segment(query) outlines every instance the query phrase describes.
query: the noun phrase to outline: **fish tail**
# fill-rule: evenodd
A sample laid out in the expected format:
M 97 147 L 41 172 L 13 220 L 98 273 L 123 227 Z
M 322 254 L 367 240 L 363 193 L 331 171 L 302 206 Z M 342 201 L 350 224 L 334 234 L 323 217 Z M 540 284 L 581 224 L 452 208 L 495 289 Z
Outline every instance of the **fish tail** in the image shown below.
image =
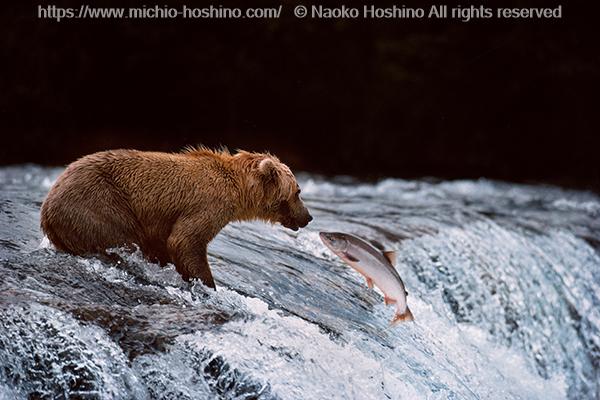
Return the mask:
M 414 321 L 414 317 L 407 305 L 405 312 L 401 314 L 397 312 L 394 317 L 390 323 L 391 326 L 395 325 L 401 322 L 403 322 Z

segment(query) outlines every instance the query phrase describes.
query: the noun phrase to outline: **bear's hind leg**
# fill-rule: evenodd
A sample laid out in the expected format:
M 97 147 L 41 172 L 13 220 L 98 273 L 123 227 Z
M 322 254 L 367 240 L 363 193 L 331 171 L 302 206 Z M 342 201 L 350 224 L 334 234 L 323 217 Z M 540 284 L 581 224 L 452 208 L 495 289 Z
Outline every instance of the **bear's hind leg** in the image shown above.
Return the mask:
M 51 193 L 42 208 L 41 225 L 50 240 L 59 250 L 78 255 L 103 254 L 109 248 L 139 244 L 139 234 L 140 230 L 136 219 L 120 197 L 116 190 L 107 185 L 96 185 L 94 189 L 95 195 L 91 196 L 87 192 L 68 187 L 55 194 Z

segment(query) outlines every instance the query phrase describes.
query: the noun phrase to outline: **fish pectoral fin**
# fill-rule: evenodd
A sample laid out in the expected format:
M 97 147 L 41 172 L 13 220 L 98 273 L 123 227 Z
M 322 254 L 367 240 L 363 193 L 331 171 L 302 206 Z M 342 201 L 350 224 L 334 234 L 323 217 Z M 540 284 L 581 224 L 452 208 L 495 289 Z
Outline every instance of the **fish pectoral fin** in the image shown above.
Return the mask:
M 396 251 L 392 251 L 383 251 L 383 253 L 382 253 L 387 260 L 393 265 L 397 264 L 396 263 Z
M 358 262 L 359 260 L 355 257 L 346 252 L 343 253 L 344 255 L 349 261 L 354 262 Z
M 394 316 L 394 317 L 390 323 L 390 326 L 392 326 L 402 322 L 414 321 L 414 317 L 412 313 L 408 307 L 407 306 L 405 312 L 401 314 L 397 312 Z
M 392 304 L 396 303 L 396 300 L 393 299 L 386 296 L 384 296 L 384 301 L 386 305 Z
M 366 281 L 367 285 L 370 289 L 373 289 L 373 280 L 370 278 L 365 276 Z

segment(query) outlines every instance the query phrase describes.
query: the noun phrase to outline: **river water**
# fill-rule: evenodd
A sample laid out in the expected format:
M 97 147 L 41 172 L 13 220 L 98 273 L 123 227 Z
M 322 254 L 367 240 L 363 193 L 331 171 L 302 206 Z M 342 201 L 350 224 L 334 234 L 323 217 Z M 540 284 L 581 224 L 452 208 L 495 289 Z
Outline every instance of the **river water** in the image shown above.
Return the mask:
M 599 398 L 600 364 L 600 199 L 593 194 L 543 186 L 512 185 L 484 180 L 443 182 L 384 180 L 371 185 L 347 179 L 327 180 L 308 175 L 299 175 L 303 196 L 315 219 L 308 227 L 297 232 L 259 222 L 230 224 L 209 246 L 209 258 L 218 288 L 216 292 L 184 283 L 171 265 L 164 268 L 144 261 L 139 253 L 125 254 L 119 264 L 57 253 L 44 239 L 38 224 L 41 202 L 61 170 L 31 166 L 0 168 L 0 398 L 179 399 L 590 399 Z M 349 232 L 397 250 L 397 269 L 405 282 L 415 322 L 388 327 L 395 308 L 385 306 L 379 292 L 367 288 L 363 279 L 324 247 L 317 236 L 320 230 Z

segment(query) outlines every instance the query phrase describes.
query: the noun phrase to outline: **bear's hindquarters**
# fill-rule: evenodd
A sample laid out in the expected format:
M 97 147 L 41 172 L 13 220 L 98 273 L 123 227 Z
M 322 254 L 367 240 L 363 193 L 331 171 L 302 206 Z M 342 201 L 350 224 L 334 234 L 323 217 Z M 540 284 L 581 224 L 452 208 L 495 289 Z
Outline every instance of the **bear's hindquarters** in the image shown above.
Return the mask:
M 58 250 L 77 255 L 96 254 L 104 254 L 106 249 L 140 243 L 140 232 L 137 220 L 128 206 L 128 200 L 123 197 L 119 190 L 109 183 L 98 177 L 90 181 L 89 176 L 82 182 L 76 175 L 70 174 L 65 177 L 60 177 L 58 182 L 51 190 L 42 206 L 41 215 L 41 225 L 44 232 Z

